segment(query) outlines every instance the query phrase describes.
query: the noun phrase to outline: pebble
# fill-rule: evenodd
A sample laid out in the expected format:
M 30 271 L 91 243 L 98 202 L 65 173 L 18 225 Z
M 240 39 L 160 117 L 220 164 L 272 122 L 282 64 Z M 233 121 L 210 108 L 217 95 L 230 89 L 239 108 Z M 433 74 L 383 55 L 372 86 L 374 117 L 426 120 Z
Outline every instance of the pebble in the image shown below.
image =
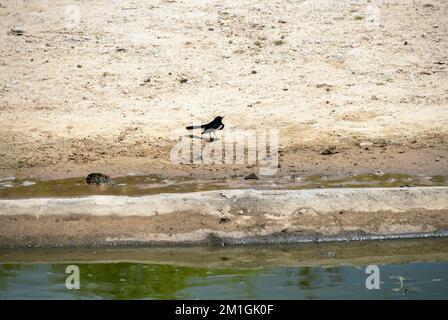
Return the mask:
M 11 28 L 9 32 L 7 33 L 10 35 L 20 36 L 24 34 L 24 32 L 25 32 L 23 28 L 18 26 L 14 26 L 16 27 Z
M 10 181 L 15 180 L 15 177 L 14 177 L 10 176 L 12 177 L 0 178 L 0 181 Z
M 362 141 L 364 142 L 360 142 L 359 145 L 361 147 L 366 147 L 373 146 L 373 142 L 367 141 Z
M 22 186 L 31 186 L 36 184 L 35 182 L 29 181 L 23 181 L 22 184 Z
M 110 177 L 104 174 L 100 173 L 90 173 L 86 178 L 86 183 L 92 185 L 108 184 L 112 182 L 111 181 Z
M 400 143 L 399 141 L 392 139 L 388 139 L 386 142 L 387 145 L 399 145 Z
M 10 183 L 8 182 L 7 182 L 0 182 L 0 188 L 10 188 L 14 186 Z
M 245 176 L 244 179 L 247 180 L 252 180 L 250 179 L 254 180 L 258 180 L 259 179 L 257 175 L 254 173 L 250 173 L 250 174 Z
M 230 222 L 230 219 L 228 218 L 221 218 L 219 222 L 220 223 L 226 223 Z
M 321 155 L 332 155 L 338 153 L 336 150 L 337 149 L 333 146 L 331 147 L 329 147 L 325 149 L 321 152 Z

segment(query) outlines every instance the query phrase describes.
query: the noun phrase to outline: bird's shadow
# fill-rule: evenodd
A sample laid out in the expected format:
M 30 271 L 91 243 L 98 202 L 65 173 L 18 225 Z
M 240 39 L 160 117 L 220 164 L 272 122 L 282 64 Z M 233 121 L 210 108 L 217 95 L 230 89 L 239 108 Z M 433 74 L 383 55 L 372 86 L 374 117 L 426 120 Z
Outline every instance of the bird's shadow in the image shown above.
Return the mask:
M 219 141 L 221 139 L 217 138 L 211 138 L 211 139 L 207 137 L 201 136 L 190 134 L 189 135 L 185 135 L 184 137 L 192 139 L 196 139 L 204 141 L 209 142 Z

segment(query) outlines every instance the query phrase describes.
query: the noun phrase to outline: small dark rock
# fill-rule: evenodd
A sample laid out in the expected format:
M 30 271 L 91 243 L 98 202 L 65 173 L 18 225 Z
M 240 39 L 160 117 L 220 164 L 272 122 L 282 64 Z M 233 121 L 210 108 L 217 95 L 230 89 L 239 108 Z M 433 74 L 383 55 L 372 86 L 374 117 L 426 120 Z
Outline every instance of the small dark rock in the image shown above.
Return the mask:
M 24 34 L 24 30 L 20 27 L 14 27 L 12 28 L 11 28 L 9 32 L 6 34 L 11 35 L 20 36 Z
M 182 78 L 178 81 L 181 83 L 186 83 L 188 80 L 189 79 L 183 78 Z
M 243 178 L 246 180 L 257 180 L 259 179 L 257 175 L 253 173 L 251 173 Z
M 332 155 L 338 153 L 336 150 L 337 149 L 333 146 L 331 147 L 329 147 L 325 149 L 321 152 L 321 155 Z
M 226 223 L 230 222 L 230 219 L 228 218 L 221 218 L 219 222 L 220 223 Z
M 224 247 L 225 245 L 225 241 L 219 237 L 214 233 L 209 233 L 207 237 L 207 243 L 214 246 Z
M 96 185 L 107 184 L 111 183 L 111 181 L 110 177 L 104 174 L 100 173 L 90 173 L 86 178 L 86 183 L 90 185 Z
M 118 52 L 121 52 L 124 53 L 128 51 L 124 48 L 116 48 L 117 53 Z
M 284 43 L 285 45 L 285 41 L 283 40 L 276 40 L 275 42 L 274 40 L 274 45 L 279 46 L 283 45 Z

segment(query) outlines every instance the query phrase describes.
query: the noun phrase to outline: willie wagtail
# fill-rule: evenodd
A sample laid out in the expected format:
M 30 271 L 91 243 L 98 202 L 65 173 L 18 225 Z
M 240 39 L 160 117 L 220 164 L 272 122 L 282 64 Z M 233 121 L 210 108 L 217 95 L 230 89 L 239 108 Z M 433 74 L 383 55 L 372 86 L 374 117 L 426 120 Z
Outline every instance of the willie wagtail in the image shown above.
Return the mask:
M 212 141 L 211 135 L 212 133 L 217 137 L 215 133 L 215 130 L 221 130 L 224 128 L 224 124 L 222 122 L 223 117 L 220 116 L 216 116 L 214 120 L 207 124 L 193 126 L 189 126 L 185 128 L 188 130 L 199 129 L 204 129 L 202 133 L 200 134 L 208 133 L 211 141 Z

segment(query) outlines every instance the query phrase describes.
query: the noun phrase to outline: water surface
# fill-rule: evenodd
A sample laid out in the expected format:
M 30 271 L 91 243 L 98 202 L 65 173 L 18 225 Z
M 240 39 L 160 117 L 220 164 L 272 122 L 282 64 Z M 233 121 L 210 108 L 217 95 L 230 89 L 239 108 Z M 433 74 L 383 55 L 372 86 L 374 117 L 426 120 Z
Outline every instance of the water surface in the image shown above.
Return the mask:
M 88 249 L 0 250 L 0 299 L 335 299 L 448 299 L 448 239 L 421 239 L 417 240 L 374 241 L 367 242 L 307 244 L 283 246 L 255 246 L 218 248 L 212 247 Z M 378 265 L 380 272 L 380 290 L 366 290 L 366 265 Z M 65 285 L 67 275 L 65 271 L 68 264 L 80 267 L 80 290 L 68 290 Z
M 247 180 L 243 177 L 217 178 L 205 180 L 200 180 L 185 176 L 173 177 L 164 177 L 160 175 L 114 177 L 112 184 L 97 186 L 87 185 L 84 177 L 56 180 L 43 181 L 30 179 L 19 179 L 12 177 L 0 179 L 0 199 L 28 198 L 41 197 L 76 197 L 94 195 L 137 196 L 165 193 L 177 193 L 206 191 L 230 189 L 246 189 L 250 188 L 261 189 L 283 189 L 294 190 L 320 188 L 358 188 L 381 187 L 448 186 L 448 177 L 444 176 L 409 175 L 405 174 L 374 174 L 368 174 L 334 177 L 317 175 L 311 176 L 270 176 L 260 177 L 256 180 Z

